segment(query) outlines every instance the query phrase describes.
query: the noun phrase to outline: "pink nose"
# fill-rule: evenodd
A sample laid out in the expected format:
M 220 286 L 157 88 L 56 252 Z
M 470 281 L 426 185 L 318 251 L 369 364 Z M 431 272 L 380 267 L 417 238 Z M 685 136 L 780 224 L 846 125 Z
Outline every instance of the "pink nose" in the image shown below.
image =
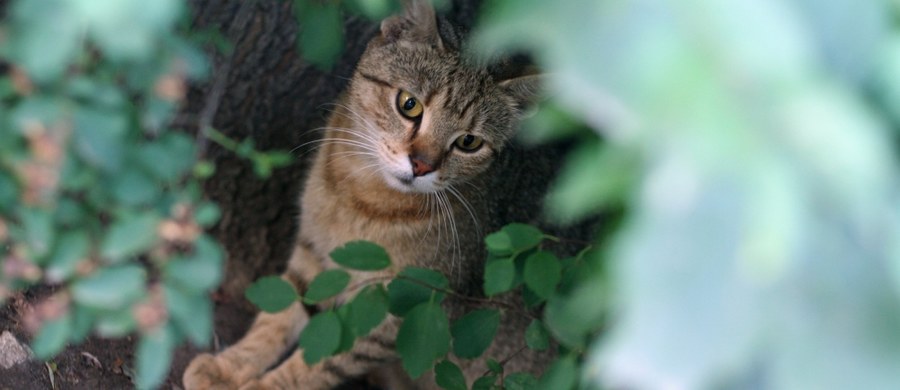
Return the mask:
M 418 177 L 423 176 L 429 173 L 434 171 L 434 167 L 430 164 L 418 157 L 410 156 L 410 160 L 412 165 L 413 171 L 414 176 Z

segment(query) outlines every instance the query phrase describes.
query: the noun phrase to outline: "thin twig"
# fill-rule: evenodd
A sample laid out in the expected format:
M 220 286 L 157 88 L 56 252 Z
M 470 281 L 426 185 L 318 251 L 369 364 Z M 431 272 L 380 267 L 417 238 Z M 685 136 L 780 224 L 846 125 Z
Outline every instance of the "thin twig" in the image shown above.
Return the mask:
M 345 289 L 345 291 L 353 291 L 377 283 L 382 283 L 394 279 L 403 279 L 430 289 L 434 291 L 441 292 L 459 299 L 471 302 L 497 307 L 526 316 L 528 319 L 539 319 L 527 311 L 521 309 L 518 305 L 514 305 L 509 303 L 488 298 L 482 298 L 474 297 L 462 294 L 447 288 L 443 288 L 437 287 L 417 279 L 402 275 L 395 276 L 385 276 L 375 277 L 361 281 Z
M 217 112 L 223 96 L 226 90 L 231 71 L 232 65 L 237 54 L 237 50 L 233 50 L 228 57 L 220 66 L 216 72 L 216 76 L 207 98 L 203 109 L 198 116 L 197 124 L 198 128 L 197 135 L 197 152 L 199 157 L 205 154 L 208 144 L 208 139 L 207 135 L 208 129 L 212 128 L 212 122 Z M 228 36 L 234 36 L 237 31 L 241 21 L 247 16 L 256 2 L 252 1 L 243 1 L 234 19 L 235 21 L 228 31 Z

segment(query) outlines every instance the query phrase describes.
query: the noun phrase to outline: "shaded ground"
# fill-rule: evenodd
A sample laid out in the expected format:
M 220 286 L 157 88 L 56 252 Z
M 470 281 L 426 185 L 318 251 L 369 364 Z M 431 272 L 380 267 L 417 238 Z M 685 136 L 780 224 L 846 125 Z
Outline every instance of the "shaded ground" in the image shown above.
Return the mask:
M 47 389 L 82 390 L 132 389 L 133 359 L 136 338 L 131 337 L 115 340 L 92 337 L 80 345 L 70 346 L 49 362 L 31 361 L 6 369 L 0 367 L 0 390 L 42 390 Z M 238 339 L 253 319 L 253 313 L 235 302 L 219 302 L 216 306 L 215 318 L 216 336 L 220 345 L 226 346 Z M 29 293 L 12 299 L 0 309 L 0 333 L 9 330 L 22 342 L 28 341 L 28 335 L 21 317 L 27 306 L 37 299 L 38 294 Z M 200 350 L 186 344 L 176 349 L 169 376 L 160 389 L 181 389 L 181 374 L 191 358 Z

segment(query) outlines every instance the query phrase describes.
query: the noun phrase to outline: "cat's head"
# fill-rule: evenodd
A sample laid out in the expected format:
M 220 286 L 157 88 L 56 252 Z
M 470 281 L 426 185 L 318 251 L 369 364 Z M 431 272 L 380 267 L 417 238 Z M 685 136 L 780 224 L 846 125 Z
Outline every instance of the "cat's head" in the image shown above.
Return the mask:
M 464 182 L 486 171 L 513 135 L 523 110 L 536 96 L 538 77 L 533 75 L 502 79 L 469 61 L 461 54 L 455 34 L 438 21 L 428 0 L 406 1 L 405 13 L 383 20 L 379 34 L 371 41 L 362 57 L 352 80 L 346 101 L 358 140 L 366 144 L 367 158 L 389 186 L 402 192 L 436 192 Z

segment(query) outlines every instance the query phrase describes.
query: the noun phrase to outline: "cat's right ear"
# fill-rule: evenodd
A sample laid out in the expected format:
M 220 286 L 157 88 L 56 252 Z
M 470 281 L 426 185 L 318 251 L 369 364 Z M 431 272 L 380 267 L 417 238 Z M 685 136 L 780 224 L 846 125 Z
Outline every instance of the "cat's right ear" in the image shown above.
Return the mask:
M 541 86 L 545 77 L 539 74 L 531 74 L 504 80 L 498 83 L 499 87 L 513 100 L 514 107 L 521 117 L 526 117 L 532 115 L 535 111 L 539 100 L 541 96 Z
M 404 0 L 404 13 L 390 17 L 382 21 L 381 26 L 381 35 L 385 43 L 393 43 L 401 40 L 418 43 L 422 43 L 434 46 L 441 46 L 441 41 L 439 33 L 435 11 L 429 0 Z

